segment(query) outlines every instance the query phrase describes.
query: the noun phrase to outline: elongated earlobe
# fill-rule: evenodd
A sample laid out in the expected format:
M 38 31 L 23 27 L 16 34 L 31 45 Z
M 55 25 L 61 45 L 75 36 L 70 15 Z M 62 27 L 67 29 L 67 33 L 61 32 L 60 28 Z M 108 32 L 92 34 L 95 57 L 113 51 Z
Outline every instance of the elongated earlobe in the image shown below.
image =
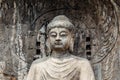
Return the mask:
M 48 38 L 46 42 L 47 50 L 47 52 L 50 56 L 51 50 L 51 48 L 50 43 Z
M 73 52 L 74 44 L 74 38 L 71 38 L 70 43 L 69 51 L 70 50 L 72 52 Z

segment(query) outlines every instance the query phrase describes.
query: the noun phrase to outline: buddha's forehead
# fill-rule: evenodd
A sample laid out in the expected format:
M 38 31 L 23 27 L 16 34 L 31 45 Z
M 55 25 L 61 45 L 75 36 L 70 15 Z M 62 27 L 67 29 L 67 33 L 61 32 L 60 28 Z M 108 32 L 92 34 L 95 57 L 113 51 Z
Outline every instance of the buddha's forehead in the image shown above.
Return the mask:
M 52 28 L 49 32 L 70 32 L 67 28 L 61 27 L 54 27 L 56 28 Z

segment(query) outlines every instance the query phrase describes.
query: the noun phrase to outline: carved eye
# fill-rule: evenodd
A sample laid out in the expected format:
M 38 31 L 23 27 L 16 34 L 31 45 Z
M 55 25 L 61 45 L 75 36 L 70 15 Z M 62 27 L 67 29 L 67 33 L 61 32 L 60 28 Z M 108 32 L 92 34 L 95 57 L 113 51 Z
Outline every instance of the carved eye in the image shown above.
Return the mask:
M 53 32 L 51 32 L 50 35 L 52 37 L 56 37 L 57 35 L 57 33 Z
M 61 31 L 60 36 L 65 37 L 68 35 L 67 32 L 62 32 Z

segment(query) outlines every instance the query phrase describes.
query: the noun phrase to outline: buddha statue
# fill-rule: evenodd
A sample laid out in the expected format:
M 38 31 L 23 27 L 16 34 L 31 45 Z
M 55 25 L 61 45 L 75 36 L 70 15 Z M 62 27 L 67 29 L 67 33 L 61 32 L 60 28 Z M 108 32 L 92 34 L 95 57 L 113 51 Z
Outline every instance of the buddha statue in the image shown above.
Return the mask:
M 47 40 L 47 44 L 50 55 L 49 57 L 44 57 L 46 58 L 39 59 L 33 62 L 29 71 L 27 78 L 27 80 L 95 80 L 93 71 L 89 61 L 86 59 L 72 55 L 71 53 L 73 52 L 74 36 L 74 26 L 71 22 L 69 18 L 68 18 L 64 15 L 58 15 L 60 16 L 56 16 L 47 26 L 47 36 L 48 36 Z

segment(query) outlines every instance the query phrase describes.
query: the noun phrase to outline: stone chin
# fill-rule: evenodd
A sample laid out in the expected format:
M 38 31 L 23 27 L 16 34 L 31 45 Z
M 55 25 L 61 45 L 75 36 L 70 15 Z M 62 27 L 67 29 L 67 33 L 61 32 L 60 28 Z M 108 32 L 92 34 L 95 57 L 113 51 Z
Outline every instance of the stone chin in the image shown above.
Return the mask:
M 61 45 L 54 45 L 52 48 L 52 50 L 63 50 L 61 51 L 66 50 L 69 48 L 67 46 Z

